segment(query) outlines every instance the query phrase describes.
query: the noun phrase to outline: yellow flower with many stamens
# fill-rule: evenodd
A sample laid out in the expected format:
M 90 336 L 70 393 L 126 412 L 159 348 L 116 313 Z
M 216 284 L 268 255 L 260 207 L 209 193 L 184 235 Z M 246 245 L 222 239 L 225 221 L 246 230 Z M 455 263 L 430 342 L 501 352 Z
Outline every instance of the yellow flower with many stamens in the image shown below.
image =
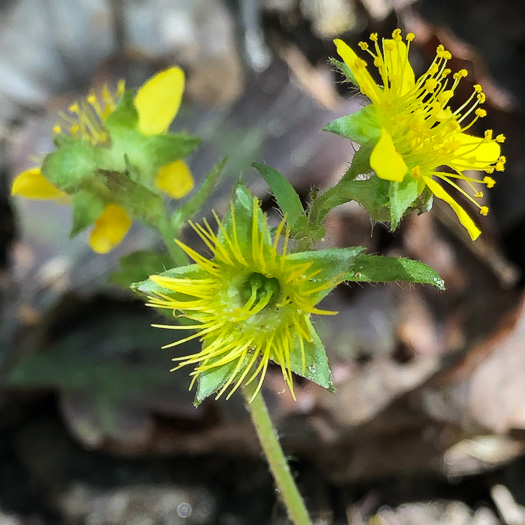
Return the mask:
M 373 128 L 376 142 L 370 157 L 370 165 L 380 179 L 401 183 L 410 178 L 417 182 L 418 195 L 427 187 L 434 195 L 450 205 L 473 240 L 479 236 L 480 230 L 464 209 L 437 181 L 442 181 L 458 191 L 477 206 L 484 216 L 489 209 L 476 201 L 484 195 L 475 185 L 491 187 L 496 183 L 489 175 L 496 171 L 504 171 L 505 157 L 501 156 L 500 145 L 506 138 L 502 135 L 493 136 L 492 130 L 487 130 L 482 138 L 465 133 L 478 119 L 486 116 L 486 111 L 479 106 L 486 100 L 480 85 L 476 85 L 470 98 L 456 109 L 450 108 L 450 102 L 461 79 L 468 75 L 464 69 L 452 74 L 446 63 L 452 56 L 442 45 L 438 46 L 435 59 L 426 72 L 416 80 L 414 72 L 408 58 L 410 43 L 415 37 L 410 32 L 404 42 L 400 30 L 396 28 L 391 39 L 379 40 L 377 34 L 370 35 L 371 45 L 363 41 L 358 46 L 370 55 L 381 78 L 382 86 L 378 86 L 369 72 L 366 61 L 361 58 L 343 41 L 335 40 L 337 51 L 351 71 L 361 90 L 372 102 L 367 117 L 367 125 Z M 488 174 L 480 179 L 468 175 L 468 171 L 484 171 Z M 439 171 L 440 167 L 449 167 L 448 171 Z
M 177 114 L 181 103 L 185 80 L 183 71 L 177 67 L 171 67 L 155 75 L 139 88 L 133 100 L 138 116 L 138 131 L 145 136 L 164 134 Z M 92 93 L 83 100 L 74 103 L 68 109 L 68 113 L 60 113 L 60 121 L 52 128 L 56 137 L 69 136 L 88 141 L 93 146 L 110 147 L 111 137 L 104 123 L 113 113 L 125 90 L 124 81 L 120 81 L 114 95 L 104 86 L 100 97 Z M 121 242 L 131 226 L 132 220 L 125 208 L 115 203 L 109 203 L 96 221 L 89 238 L 89 244 L 96 253 L 107 253 Z M 70 199 L 65 192 L 55 186 L 44 177 L 40 167 L 34 167 L 19 174 L 13 182 L 11 194 L 33 199 L 50 199 L 68 203 Z M 194 186 L 193 178 L 187 165 L 181 160 L 176 160 L 159 168 L 154 185 L 162 192 L 178 200 L 188 194 Z
M 197 264 L 171 270 L 162 275 L 151 276 L 145 288 L 138 288 L 149 296 L 148 306 L 172 310 L 175 316 L 185 317 L 190 323 L 172 326 L 154 325 L 163 328 L 196 332 L 165 347 L 175 347 L 197 338 L 202 344 L 202 351 L 173 359 L 179 363 L 175 369 L 188 365 L 195 365 L 192 384 L 207 374 L 217 372 L 223 379 L 211 389 L 221 395 L 231 386 L 228 398 L 241 384 L 259 380 L 253 398 L 260 389 L 270 361 L 275 362 L 280 367 L 285 381 L 294 396 L 292 370 L 330 388 L 329 371 L 324 350 L 310 319 L 312 314 L 331 315 L 337 313 L 317 308 L 316 304 L 337 284 L 343 280 L 341 258 L 330 264 L 327 254 L 335 258 L 331 250 L 288 254 L 289 235 L 284 220 L 279 224 L 272 241 L 266 215 L 259 209 L 257 198 L 246 197 L 246 209 L 251 208 L 248 213 L 241 216 L 232 203 L 229 219 L 221 221 L 214 215 L 219 229 L 216 234 L 207 221 L 202 225 L 190 224 L 212 253 L 212 259 L 207 259 L 188 246 L 178 241 L 179 245 Z M 357 252 L 345 248 L 342 252 L 354 257 Z M 326 373 L 326 379 L 319 379 L 323 366 Z

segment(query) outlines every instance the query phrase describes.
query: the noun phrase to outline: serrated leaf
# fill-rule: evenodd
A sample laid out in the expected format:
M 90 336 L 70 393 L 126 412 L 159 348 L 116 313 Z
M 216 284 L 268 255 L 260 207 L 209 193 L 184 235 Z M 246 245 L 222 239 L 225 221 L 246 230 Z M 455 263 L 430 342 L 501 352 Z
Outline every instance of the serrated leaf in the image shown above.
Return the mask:
M 120 271 L 116 271 L 110 276 L 109 281 L 113 283 L 121 286 L 127 289 L 133 284 L 147 279 L 150 275 L 162 273 L 174 263 L 169 253 L 160 253 L 148 250 L 134 252 L 120 259 Z
M 102 214 L 107 204 L 105 201 L 98 196 L 86 190 L 79 190 L 74 194 L 72 203 L 73 211 L 73 222 L 70 234 L 71 238 L 75 236 L 95 222 L 98 217 Z
M 419 196 L 424 188 L 424 183 L 409 176 L 406 176 L 402 182 L 390 182 L 389 194 L 390 208 L 392 229 L 396 229 L 406 212 L 413 204 Z
M 286 215 L 286 220 L 290 228 L 302 229 L 306 227 L 307 219 L 304 209 L 299 196 L 293 187 L 285 177 L 276 170 L 267 165 L 253 161 L 252 165 L 260 173 L 270 187 L 282 212 Z
M 424 284 L 430 284 L 442 290 L 445 289 L 444 282 L 437 272 L 422 262 L 403 258 L 364 255 L 360 255 L 356 257 L 353 268 L 345 274 L 345 280 L 349 281 L 364 282 L 390 282 L 397 281 Z
M 366 144 L 370 142 L 375 143 L 378 141 L 381 135 L 381 126 L 377 118 L 377 114 L 373 105 L 369 105 L 351 114 L 341 117 L 324 126 L 322 130 L 331 132 L 354 141 L 360 144 Z

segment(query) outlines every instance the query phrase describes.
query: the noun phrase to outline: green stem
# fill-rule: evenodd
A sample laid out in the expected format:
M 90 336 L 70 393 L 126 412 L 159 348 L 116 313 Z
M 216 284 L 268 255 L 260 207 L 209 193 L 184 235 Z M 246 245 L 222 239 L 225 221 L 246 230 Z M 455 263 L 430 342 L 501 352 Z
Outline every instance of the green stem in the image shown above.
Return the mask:
M 295 525 L 310 525 L 312 524 L 302 498 L 291 474 L 283 452 L 274 429 L 265 403 L 261 393 L 259 392 L 250 404 L 249 402 L 255 390 L 255 385 L 251 385 L 243 386 L 242 390 L 246 404 L 254 425 L 262 447 L 276 483 L 288 512 L 290 518 Z
M 188 264 L 189 260 L 186 254 L 175 242 L 173 229 L 170 224 L 166 217 L 161 221 L 159 221 L 158 228 L 169 251 L 177 267 L 178 266 L 184 266 Z

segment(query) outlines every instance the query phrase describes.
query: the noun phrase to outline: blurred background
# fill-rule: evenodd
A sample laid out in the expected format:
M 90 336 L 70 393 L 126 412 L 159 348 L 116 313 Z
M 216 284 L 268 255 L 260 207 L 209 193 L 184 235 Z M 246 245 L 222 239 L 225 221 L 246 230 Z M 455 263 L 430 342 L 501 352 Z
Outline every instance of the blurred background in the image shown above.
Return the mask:
M 50 133 L 58 112 L 93 88 L 125 77 L 129 86 L 137 86 L 157 70 L 175 63 L 188 74 L 184 103 L 172 129 L 201 135 L 205 141 L 190 160 L 196 179 L 204 177 L 219 158 L 228 154 L 227 174 L 208 207 L 223 210 L 233 183 L 241 174 L 269 211 L 275 205 L 264 183 L 249 166 L 251 161 L 264 161 L 286 174 L 305 199 L 312 186 L 324 187 L 341 177 L 355 150 L 347 140 L 319 131 L 325 124 L 362 106 L 364 101 L 341 81 L 327 61 L 335 53 L 332 38 L 341 37 L 353 46 L 374 31 L 387 37 L 396 26 L 417 35 L 411 51 L 416 74 L 425 71 L 440 42 L 453 53 L 452 70 L 465 67 L 470 73 L 459 96 L 468 97 L 475 82 L 484 85 L 488 114 L 477 134 L 489 128 L 506 135 L 507 168 L 488 197 L 489 217 L 478 217 L 484 234 L 472 244 L 449 209 L 437 202 L 431 213 L 407 218 L 395 233 L 372 223 L 360 206 L 341 206 L 329 216 L 327 246 L 364 245 L 369 252 L 420 259 L 441 273 L 448 291 L 405 285 L 356 285 L 338 288 L 325 305 L 341 313 L 316 324 L 327 345 L 337 394 L 298 380 L 296 403 L 283 388 L 280 372 L 270 370 L 263 390 L 300 487 L 318 525 L 431 525 L 435 524 L 516 525 L 525 523 L 525 314 L 523 298 L 525 259 L 525 193 L 524 102 L 525 4 L 520 0 L 99 0 L 6 0 L 0 4 L 0 525 L 137 525 L 176 524 L 259 525 L 287 523 L 240 396 L 193 407 L 187 369 L 168 374 L 174 351 L 159 349 L 171 336 L 149 326 L 157 319 L 140 301 L 109 282 L 121 256 L 137 249 L 158 247 L 158 239 L 147 228 L 135 225 L 119 248 L 106 257 L 91 253 L 84 238 L 69 239 L 70 208 L 52 203 L 8 198 L 11 179 L 53 149 Z

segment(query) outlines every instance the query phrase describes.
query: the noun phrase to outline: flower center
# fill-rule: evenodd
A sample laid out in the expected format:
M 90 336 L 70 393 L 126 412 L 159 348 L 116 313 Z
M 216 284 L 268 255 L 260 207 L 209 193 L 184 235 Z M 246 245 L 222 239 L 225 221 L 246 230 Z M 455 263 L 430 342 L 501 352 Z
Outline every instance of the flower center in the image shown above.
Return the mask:
M 265 303 L 265 308 L 276 303 L 280 296 L 281 288 L 279 280 L 274 277 L 268 277 L 258 272 L 254 272 L 248 276 L 240 288 L 241 296 L 246 302 L 245 307 L 249 304 L 257 305 L 262 302 Z

